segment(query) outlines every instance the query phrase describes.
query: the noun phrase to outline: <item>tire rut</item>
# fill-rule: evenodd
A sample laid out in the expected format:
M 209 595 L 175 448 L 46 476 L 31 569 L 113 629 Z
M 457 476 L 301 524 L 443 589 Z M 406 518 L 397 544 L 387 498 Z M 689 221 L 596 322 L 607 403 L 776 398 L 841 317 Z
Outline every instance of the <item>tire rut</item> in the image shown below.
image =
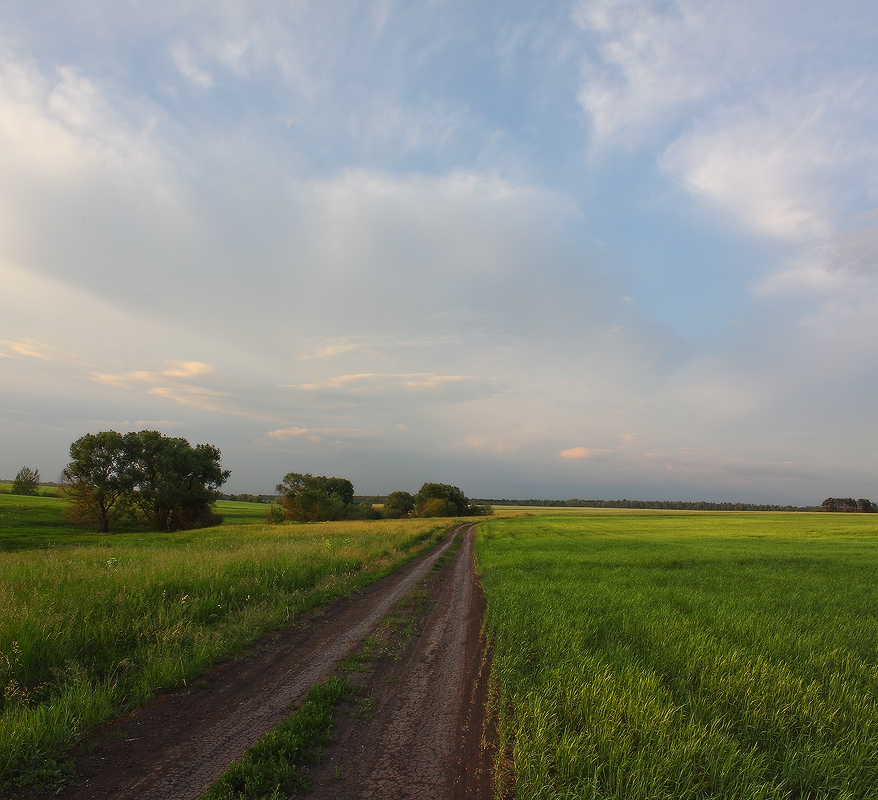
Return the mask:
M 370 674 L 361 692 L 374 702 L 374 719 L 338 720 L 334 743 L 328 747 L 322 764 L 309 773 L 316 786 L 310 797 L 314 800 L 370 800 L 374 798 L 430 798 L 436 800 L 463 798 L 491 798 L 492 755 L 484 710 L 487 681 L 486 641 L 480 636 L 484 602 L 473 568 L 473 525 L 462 530 L 462 542 L 452 566 L 434 589 L 435 605 L 425 621 L 423 629 L 399 660 L 384 657 Z

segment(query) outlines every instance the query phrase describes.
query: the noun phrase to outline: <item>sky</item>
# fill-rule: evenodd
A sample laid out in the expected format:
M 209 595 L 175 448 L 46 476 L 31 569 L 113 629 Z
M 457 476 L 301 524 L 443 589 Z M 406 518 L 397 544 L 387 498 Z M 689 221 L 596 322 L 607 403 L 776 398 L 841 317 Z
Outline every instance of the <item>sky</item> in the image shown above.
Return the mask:
M 221 1 L 1 0 L 0 13 L 0 479 L 26 465 L 57 481 L 74 440 L 87 433 L 149 429 L 220 447 L 230 492 L 268 493 L 290 471 L 347 477 L 360 495 L 417 490 L 424 481 L 452 483 L 476 498 L 680 499 L 811 505 L 831 495 L 878 498 L 878 5 L 871 0 L 529 0 Z

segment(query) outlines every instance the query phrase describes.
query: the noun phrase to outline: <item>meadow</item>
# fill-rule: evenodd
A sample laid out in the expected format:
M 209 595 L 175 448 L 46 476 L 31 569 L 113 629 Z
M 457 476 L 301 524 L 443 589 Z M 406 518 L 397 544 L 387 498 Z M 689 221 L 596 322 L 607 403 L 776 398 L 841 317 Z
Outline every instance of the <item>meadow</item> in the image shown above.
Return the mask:
M 297 525 L 266 525 L 259 522 L 168 534 L 137 532 L 99 535 L 72 528 L 66 533 L 55 498 L 12 498 L 0 495 L 0 542 L 15 544 L 0 556 L 0 788 L 62 779 L 69 768 L 64 754 L 95 727 L 198 675 L 207 666 L 231 655 L 269 631 L 283 627 L 310 608 L 372 582 L 436 543 L 454 525 L 452 520 L 388 520 Z M 234 512 L 260 519 L 266 505 L 228 502 Z
M 476 552 L 488 601 L 487 623 L 495 644 L 494 671 L 502 744 L 499 772 L 501 785 L 514 784 L 517 798 L 675 798 L 864 798 L 878 795 L 878 516 L 868 514 L 603 512 L 492 519 L 481 523 Z
M 109 541 L 106 536 L 73 523 L 64 514 L 70 503 L 56 487 L 41 487 L 40 493 L 35 496 L 11 495 L 11 484 L 0 482 L 0 552 L 40 548 L 100 543 Z M 262 523 L 269 504 L 220 500 L 215 505 L 215 509 L 223 518 L 223 525 Z

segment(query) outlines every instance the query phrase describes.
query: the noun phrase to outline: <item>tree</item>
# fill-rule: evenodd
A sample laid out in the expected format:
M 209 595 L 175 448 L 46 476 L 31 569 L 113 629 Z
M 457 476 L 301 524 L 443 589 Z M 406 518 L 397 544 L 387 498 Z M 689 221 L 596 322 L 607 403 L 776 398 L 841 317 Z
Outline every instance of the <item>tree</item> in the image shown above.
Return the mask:
M 288 519 L 299 521 L 313 521 L 336 520 L 356 516 L 358 510 L 353 502 L 354 492 L 353 485 L 349 480 L 340 478 L 297 473 L 288 473 L 281 483 L 277 484 L 276 491 L 283 495 L 280 501 L 285 510 Z
M 357 516 L 361 519 L 366 520 L 374 520 L 379 519 L 383 516 L 380 511 L 374 508 L 373 504 L 368 501 L 364 501 L 359 504 Z
M 405 491 L 394 491 L 388 495 L 383 505 L 384 511 L 401 516 L 412 512 L 415 507 L 415 499 L 413 495 Z
M 451 516 L 465 516 L 469 507 L 469 502 L 462 490 L 455 486 L 439 483 L 424 483 L 415 499 L 418 517 Z
M 840 498 L 829 497 L 823 501 L 822 506 L 823 511 L 853 513 L 860 512 L 871 513 L 875 508 L 875 504 L 871 503 L 868 499 Z
M 211 507 L 219 495 L 218 489 L 229 477 L 230 471 L 222 469 L 220 450 L 212 445 L 198 444 L 193 448 L 185 438 L 167 437 L 156 430 L 125 434 L 124 445 L 126 463 L 125 487 L 132 502 L 150 527 L 164 531 L 202 527 L 217 523 Z
M 18 472 L 13 482 L 12 489 L 12 493 L 18 495 L 36 495 L 40 479 L 40 475 L 39 470 L 32 470 L 28 467 L 24 465 Z
M 130 514 L 142 524 L 163 531 L 192 528 L 218 523 L 211 507 L 219 494 L 217 490 L 229 478 L 230 472 L 221 468 L 220 451 L 211 445 L 198 445 L 193 449 L 186 439 L 167 437 L 156 431 L 144 431 L 122 435 L 113 430 L 95 434 L 88 434 L 73 443 L 70 449 L 71 461 L 63 472 L 74 518 L 84 522 L 96 522 L 101 532 L 107 532 L 124 514 Z
M 66 491 L 71 501 L 71 516 L 79 522 L 97 523 L 100 531 L 106 533 L 117 518 L 124 505 L 123 499 L 126 494 L 126 455 L 122 435 L 114 431 L 107 431 L 96 434 L 87 434 L 71 444 L 70 449 L 71 462 L 66 466 L 62 473 L 66 486 Z

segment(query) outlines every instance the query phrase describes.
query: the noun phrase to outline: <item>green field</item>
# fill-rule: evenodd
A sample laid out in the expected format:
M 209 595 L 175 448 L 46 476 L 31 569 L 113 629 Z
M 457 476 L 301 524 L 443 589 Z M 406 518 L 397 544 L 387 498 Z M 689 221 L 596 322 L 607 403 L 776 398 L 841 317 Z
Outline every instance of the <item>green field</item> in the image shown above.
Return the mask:
M 65 751 L 101 722 L 142 704 L 164 689 L 178 685 L 267 632 L 286 625 L 306 609 L 371 582 L 437 542 L 454 523 L 450 520 L 388 520 L 297 525 L 228 525 L 188 532 L 91 534 L 57 525 L 61 508 L 50 498 L 13 498 L 4 494 L 0 499 L 0 539 L 14 540 L 21 549 L 0 555 L 0 787 L 55 780 L 63 776 Z M 227 503 L 238 513 L 264 515 L 265 504 Z
M 878 796 L 878 519 L 875 515 L 656 512 L 590 512 L 488 520 L 480 524 L 477 554 L 488 599 L 488 625 L 496 645 L 494 667 L 504 749 L 505 781 L 515 783 L 518 798 L 861 798 Z
M 0 483 L 0 552 L 39 548 L 104 543 L 107 536 L 68 521 L 64 513 L 69 504 L 67 500 L 54 494 L 59 490 L 45 487 L 50 495 L 27 496 L 13 495 L 7 491 L 12 485 Z M 216 510 L 223 518 L 223 525 L 235 525 L 261 523 L 268 509 L 268 504 L 220 500 L 215 504 Z M 130 539 L 133 534 L 117 534 Z

